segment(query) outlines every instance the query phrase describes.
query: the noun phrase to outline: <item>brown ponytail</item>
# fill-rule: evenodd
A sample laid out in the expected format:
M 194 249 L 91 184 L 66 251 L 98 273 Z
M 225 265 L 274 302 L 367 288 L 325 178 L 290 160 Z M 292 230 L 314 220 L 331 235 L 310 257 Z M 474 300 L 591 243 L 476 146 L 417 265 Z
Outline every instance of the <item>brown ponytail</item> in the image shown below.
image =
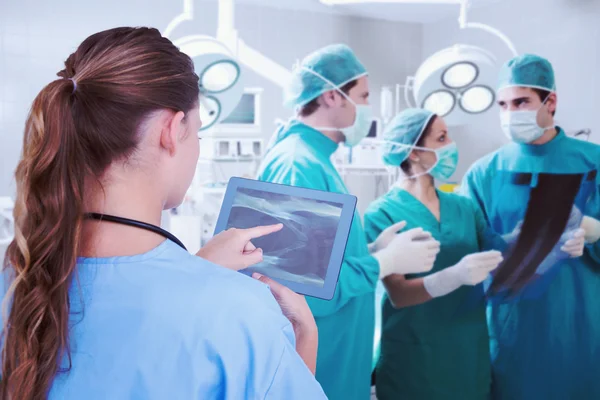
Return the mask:
M 46 398 L 55 376 L 62 367 L 70 368 L 69 338 L 70 292 L 79 253 L 84 211 L 85 182 L 90 178 L 100 181 L 103 173 L 112 162 L 129 157 L 138 144 L 138 127 L 151 112 L 162 109 L 188 112 L 197 103 L 199 82 L 190 59 L 176 48 L 155 29 L 141 28 L 118 28 L 91 35 L 65 63 L 66 68 L 58 74 L 62 79 L 55 80 L 43 89 L 34 101 L 26 123 L 22 156 L 16 171 L 17 195 L 15 210 L 15 238 L 8 248 L 4 265 L 13 277 L 6 297 L 10 311 L 3 330 L 2 377 L 0 384 L 0 398 L 6 400 L 37 400 Z
M 8 248 L 7 261 L 14 268 L 17 278 L 12 285 L 10 294 L 14 301 L 7 331 L 5 354 L 15 353 L 18 357 L 5 357 L 4 368 L 7 384 L 13 382 L 29 382 L 29 384 L 14 386 L 13 399 L 33 399 L 36 392 L 49 386 L 59 364 L 58 356 L 67 348 L 68 334 L 63 328 L 69 323 L 68 291 L 79 248 L 79 239 L 82 222 L 82 193 L 84 172 L 73 166 L 85 165 L 82 152 L 78 145 L 70 104 L 70 100 L 73 84 L 65 79 L 52 82 L 35 99 L 27 121 L 24 140 L 23 158 L 16 171 L 18 190 L 15 211 L 16 220 L 15 240 Z M 22 336 L 18 337 L 12 332 L 19 332 Z

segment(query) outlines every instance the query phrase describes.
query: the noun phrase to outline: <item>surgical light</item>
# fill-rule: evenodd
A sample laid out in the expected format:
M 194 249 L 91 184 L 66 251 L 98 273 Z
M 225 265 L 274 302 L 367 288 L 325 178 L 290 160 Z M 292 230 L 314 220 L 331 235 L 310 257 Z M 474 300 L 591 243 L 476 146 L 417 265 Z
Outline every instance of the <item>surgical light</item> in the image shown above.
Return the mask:
M 173 41 L 178 45 L 185 43 L 187 48 L 185 52 L 194 53 L 198 52 L 207 53 L 224 53 L 236 60 L 233 64 L 221 63 L 219 67 L 205 72 L 213 83 L 215 74 L 225 82 L 234 82 L 237 71 L 236 65 L 243 65 L 277 86 L 284 87 L 291 78 L 291 71 L 245 43 L 238 35 L 235 25 L 235 0 L 217 0 L 217 22 L 216 37 L 197 35 L 187 36 L 179 38 L 172 36 L 175 31 L 181 31 L 180 27 L 185 24 L 189 26 L 187 30 L 195 31 L 199 25 L 195 20 L 194 0 L 183 0 L 183 10 L 171 20 L 163 32 L 163 36 Z M 219 92 L 218 88 L 209 88 L 209 90 Z M 226 117 L 227 113 L 221 112 L 222 117 Z
M 211 96 L 203 96 L 201 95 L 199 111 L 200 115 L 200 119 L 202 123 L 201 131 L 209 128 L 213 126 L 220 120 L 222 107 L 219 101 L 215 98 Z
M 489 109 L 492 105 L 494 101 L 494 93 L 491 88 L 481 85 L 483 86 L 475 86 L 471 87 L 464 92 L 460 98 L 459 103 L 461 108 L 466 112 L 472 114 L 476 114 L 481 113 Z
M 422 107 L 433 112 L 442 117 L 446 117 L 454 108 L 456 104 L 456 100 L 452 92 L 444 90 L 438 90 L 428 95 L 423 101 Z
M 480 47 L 462 44 L 456 44 L 432 55 L 423 62 L 413 77 L 408 77 L 404 86 L 404 93 L 405 103 L 409 106 L 425 108 L 444 117 L 447 124 L 452 125 L 459 125 L 467 122 L 469 116 L 483 113 L 491 108 L 495 100 L 495 92 L 490 88 L 496 85 L 498 65 L 493 54 Z M 467 21 L 467 12 L 471 5 L 471 0 L 459 0 L 460 10 L 458 22 L 461 30 L 474 29 L 486 32 L 501 40 L 515 57 L 518 53 L 514 45 L 507 36 L 497 29 L 485 24 Z M 397 98 L 399 98 L 399 88 L 403 85 L 397 85 Z
M 173 42 L 192 59 L 196 73 L 199 77 L 200 97 L 200 117 L 202 124 L 200 131 L 204 131 L 219 123 L 233 111 L 242 97 L 244 88 L 241 82 L 242 75 L 239 64 L 225 44 L 212 37 L 203 35 L 192 35 Z
M 495 56 L 480 47 L 459 44 L 442 50 L 429 57 L 419 68 L 414 77 L 408 79 L 406 90 L 412 90 L 416 106 L 425 108 L 444 117 L 448 125 L 456 125 L 464 122 L 466 116 L 481 113 L 487 110 L 492 106 L 495 99 L 494 93 L 488 86 L 495 81 L 497 72 Z
M 239 78 L 240 72 L 239 66 L 234 62 L 230 60 L 221 60 L 206 67 L 199 78 L 200 84 L 207 92 L 219 93 L 229 89 L 236 83 Z
M 462 88 L 467 86 L 474 82 L 477 77 L 478 73 L 478 69 L 476 65 L 472 63 L 468 62 L 459 62 L 449 67 L 443 74 L 442 77 L 442 83 L 449 88 Z

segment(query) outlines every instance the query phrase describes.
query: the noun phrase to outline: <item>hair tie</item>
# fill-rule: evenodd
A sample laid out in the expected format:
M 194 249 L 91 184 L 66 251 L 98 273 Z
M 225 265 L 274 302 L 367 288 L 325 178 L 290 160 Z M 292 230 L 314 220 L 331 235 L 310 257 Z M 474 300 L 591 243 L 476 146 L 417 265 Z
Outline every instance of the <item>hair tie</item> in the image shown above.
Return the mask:
M 69 78 L 69 80 L 73 83 L 73 87 L 72 94 L 74 94 L 77 88 L 77 83 L 74 78 Z

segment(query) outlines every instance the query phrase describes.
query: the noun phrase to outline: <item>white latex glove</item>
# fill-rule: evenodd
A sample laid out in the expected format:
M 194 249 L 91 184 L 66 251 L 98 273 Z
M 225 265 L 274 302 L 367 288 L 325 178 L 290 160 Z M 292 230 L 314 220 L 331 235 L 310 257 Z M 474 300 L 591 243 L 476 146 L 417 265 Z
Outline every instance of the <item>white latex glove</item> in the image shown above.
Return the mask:
M 393 240 L 400 231 L 406 227 L 406 221 L 401 221 L 389 227 L 382 231 L 374 242 L 369 245 L 369 249 L 370 253 L 374 253 L 387 247 Z
M 600 221 L 592 217 L 584 216 L 582 220 L 581 227 L 585 232 L 585 241 L 589 243 L 594 243 L 600 240 Z
M 562 251 L 568 254 L 572 257 L 578 257 L 582 256 L 584 252 L 585 240 L 585 229 L 579 228 L 571 233 L 572 238 L 566 241 L 561 248 Z
M 416 228 L 411 230 L 395 235 L 388 246 L 374 253 L 373 256 L 379 261 L 380 269 L 380 279 L 384 278 L 392 274 L 401 274 L 418 273 L 430 271 L 433 267 L 436 257 L 440 250 L 440 243 L 433 238 L 429 232 L 425 232 L 422 228 Z
M 520 220 L 515 227 L 512 232 L 508 233 L 509 234 L 502 235 L 502 238 L 506 243 L 511 244 L 517 239 L 521 232 L 521 229 L 523 224 L 523 220 Z
M 503 259 L 502 254 L 498 251 L 487 251 L 464 256 L 459 263 L 443 270 L 427 276 L 423 280 L 424 286 L 428 293 L 433 297 L 440 297 L 452 292 L 460 287 L 464 285 L 475 285 L 484 281 L 492 270 L 496 269 Z

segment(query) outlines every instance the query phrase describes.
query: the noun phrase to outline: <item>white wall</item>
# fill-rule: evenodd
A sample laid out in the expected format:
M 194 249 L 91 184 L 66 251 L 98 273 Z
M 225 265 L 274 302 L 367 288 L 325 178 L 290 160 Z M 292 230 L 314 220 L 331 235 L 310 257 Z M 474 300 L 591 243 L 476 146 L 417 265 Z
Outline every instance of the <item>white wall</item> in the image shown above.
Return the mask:
M 420 24 L 395 23 L 372 19 L 362 19 L 354 18 L 351 23 L 352 28 L 349 41 L 369 71 L 369 75 L 371 95 L 370 101 L 379 114 L 380 90 L 382 86 L 404 82 L 407 75 L 413 75 L 421 62 L 423 45 Z M 380 177 L 349 175 L 345 180 L 349 191 L 358 197 L 357 210 L 362 216 L 369 203 L 387 191 L 387 178 L 383 178 L 383 184 Z
M 2 0 L 0 4 L 0 195 L 12 195 L 14 191 L 13 172 L 19 157 L 23 126 L 29 106 L 39 90 L 53 79 L 67 57 L 85 37 L 100 30 L 127 25 L 153 26 L 163 30 L 173 17 L 181 12 L 182 0 L 114 0 L 92 1 L 58 0 L 53 1 L 33 0 Z M 422 42 L 420 25 L 386 22 L 304 11 L 292 11 L 242 4 L 236 6 L 236 28 L 245 42 L 286 67 L 291 67 L 295 61 L 313 50 L 330 43 L 341 42 L 350 44 L 372 72 L 373 101 L 377 107 L 379 101 L 379 89 L 381 85 L 403 81 L 406 74 L 415 70 L 421 59 Z M 249 71 L 246 78 L 246 86 L 265 87 L 263 114 L 265 140 L 272 134 L 274 118 L 289 118 L 290 112 L 281 106 L 281 90 L 274 85 Z M 173 38 L 192 33 L 216 34 L 217 5 L 215 1 L 197 1 L 195 2 L 196 18 L 174 32 Z
M 590 140 L 600 144 L 600 76 L 600 1 L 592 0 L 505 0 L 489 6 L 473 9 L 469 14 L 469 21 L 485 23 L 499 29 L 511 38 L 520 53 L 536 53 L 549 59 L 554 66 L 557 79 L 558 106 L 557 121 L 566 130 L 590 128 L 594 131 Z M 458 128 L 451 131 L 461 151 L 461 159 L 457 175 L 462 175 L 473 161 L 493 150 L 506 141 L 500 130 L 497 110 L 493 108 L 486 115 L 473 119 L 468 126 Z M 502 63 L 512 56 L 502 42 L 488 33 L 474 30 L 460 32 L 456 18 L 452 18 L 444 21 L 423 25 L 423 58 L 427 57 L 436 51 L 458 42 L 480 46 L 492 51 Z

